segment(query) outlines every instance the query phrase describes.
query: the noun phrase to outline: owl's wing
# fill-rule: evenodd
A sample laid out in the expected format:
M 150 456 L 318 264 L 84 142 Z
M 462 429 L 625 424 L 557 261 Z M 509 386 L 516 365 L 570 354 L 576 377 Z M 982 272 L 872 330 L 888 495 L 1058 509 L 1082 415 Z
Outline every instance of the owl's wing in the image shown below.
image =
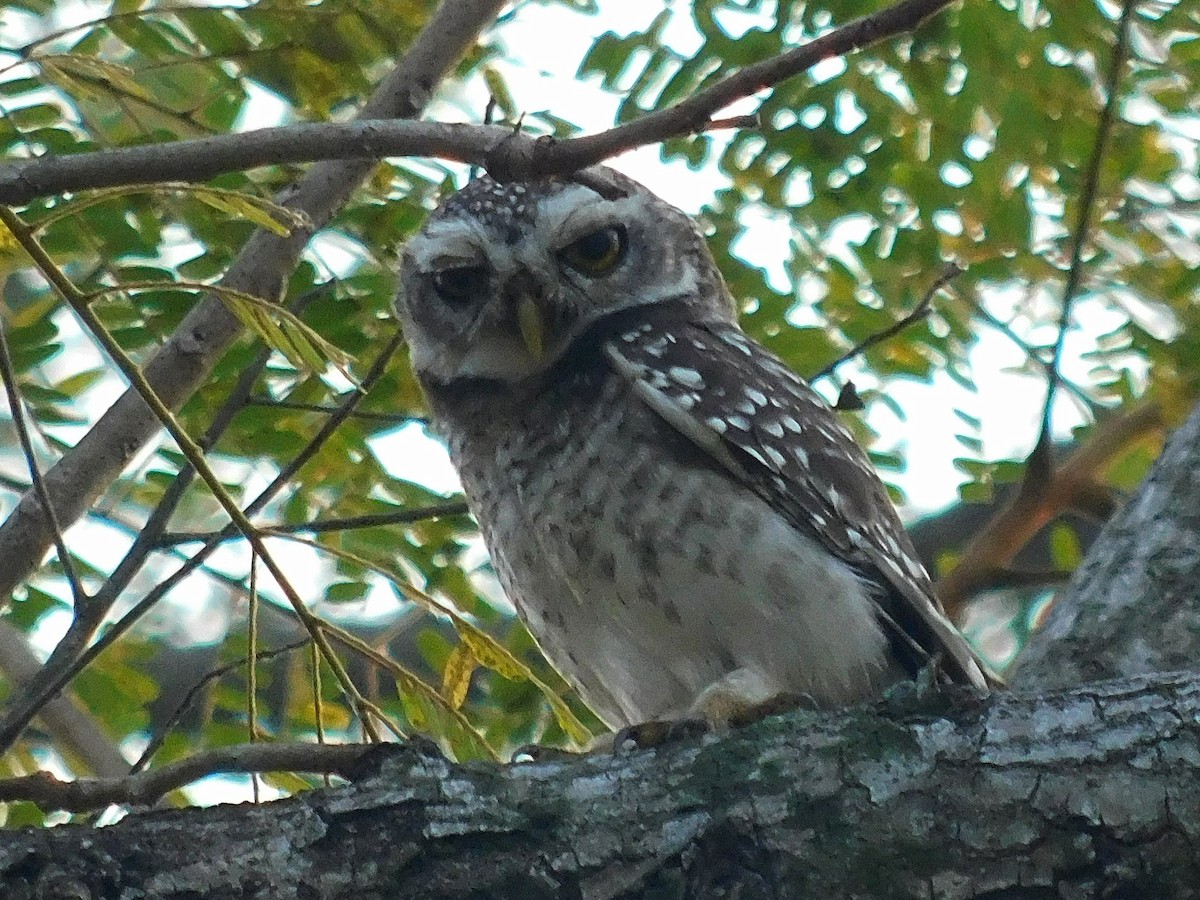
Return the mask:
M 603 349 L 610 363 L 649 407 L 796 527 L 880 588 L 873 593 L 886 634 L 913 672 L 940 655 L 941 671 L 956 681 L 987 688 L 983 666 L 943 612 L 929 579 L 869 459 L 822 398 L 784 364 L 731 323 L 655 323 L 651 312 L 647 319 L 612 337 Z

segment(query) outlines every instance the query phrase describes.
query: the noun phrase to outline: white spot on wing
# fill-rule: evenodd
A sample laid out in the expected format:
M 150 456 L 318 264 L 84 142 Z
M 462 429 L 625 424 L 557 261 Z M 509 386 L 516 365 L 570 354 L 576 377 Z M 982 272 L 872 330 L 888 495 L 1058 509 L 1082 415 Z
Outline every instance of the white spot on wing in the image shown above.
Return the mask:
M 699 372 L 693 369 L 684 367 L 674 366 L 668 369 L 668 375 L 672 380 L 685 387 L 692 388 L 701 388 L 705 385 L 703 379 Z
M 767 465 L 766 460 L 754 447 L 742 446 L 741 449 L 760 463 L 765 466 Z

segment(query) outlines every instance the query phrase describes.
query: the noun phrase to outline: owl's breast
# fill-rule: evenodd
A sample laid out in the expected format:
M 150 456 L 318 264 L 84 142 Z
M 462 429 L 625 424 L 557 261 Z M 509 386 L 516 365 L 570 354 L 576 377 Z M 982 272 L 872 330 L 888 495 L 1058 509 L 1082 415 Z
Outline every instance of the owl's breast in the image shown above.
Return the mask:
M 519 412 L 508 406 L 476 404 L 469 415 L 447 423 L 446 436 L 501 582 L 546 655 L 608 724 L 619 725 L 684 714 L 701 690 L 734 669 L 748 668 L 779 690 L 796 690 L 837 701 L 870 693 L 883 643 L 858 578 L 793 529 L 757 496 L 736 483 L 633 396 L 625 382 L 615 377 L 571 380 L 527 402 Z M 838 647 L 839 634 L 867 636 L 852 646 Z M 848 605 L 827 601 L 843 594 L 862 600 Z

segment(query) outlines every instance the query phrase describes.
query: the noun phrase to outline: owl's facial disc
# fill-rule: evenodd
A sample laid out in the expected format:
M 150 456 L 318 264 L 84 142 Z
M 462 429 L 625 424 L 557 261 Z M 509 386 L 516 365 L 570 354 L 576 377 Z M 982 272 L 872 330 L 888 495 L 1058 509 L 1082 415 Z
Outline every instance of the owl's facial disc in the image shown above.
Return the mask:
M 405 248 L 398 311 L 405 326 L 414 368 L 427 380 L 444 383 L 467 377 L 516 383 L 543 372 L 559 360 L 589 327 L 619 310 L 697 294 L 699 276 L 712 267 L 691 219 L 630 181 L 620 179 L 629 189 L 605 196 L 583 184 L 559 181 L 501 184 L 483 178 L 449 198 Z M 590 170 L 617 179 L 609 170 Z

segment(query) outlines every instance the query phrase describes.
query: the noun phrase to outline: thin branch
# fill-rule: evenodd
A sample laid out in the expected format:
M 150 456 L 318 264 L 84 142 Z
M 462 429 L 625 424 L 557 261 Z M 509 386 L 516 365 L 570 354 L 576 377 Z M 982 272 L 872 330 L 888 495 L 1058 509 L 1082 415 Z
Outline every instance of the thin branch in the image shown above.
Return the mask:
M 955 0 L 903 0 L 896 4 L 850 22 L 786 53 L 745 67 L 677 104 L 602 133 L 553 143 L 542 142 L 535 152 L 531 171 L 544 174 L 566 174 L 596 163 L 630 149 L 703 130 L 714 115 L 737 100 L 748 97 L 806 71 L 822 61 L 847 54 L 875 42 L 913 30 L 922 22 L 947 6 Z M 519 148 L 514 148 L 513 156 L 519 156 Z
M 1037 443 L 1031 456 L 1029 472 L 1036 479 L 1047 475 L 1050 467 L 1049 454 L 1051 440 L 1052 412 L 1060 378 L 1059 373 L 1066 334 L 1070 324 L 1072 309 L 1082 276 L 1082 256 L 1090 236 L 1092 219 L 1095 209 L 1104 152 L 1111 135 L 1127 53 L 1132 15 L 1136 6 L 1136 0 L 1124 0 L 1105 88 L 1106 97 L 1085 175 L 1083 190 L 1079 199 L 1079 217 L 1073 234 L 1069 269 L 1064 289 L 1056 338 L 1049 363 L 1049 379 Z
M 1038 349 L 1022 338 L 1009 323 L 1005 322 L 987 310 L 980 304 L 976 304 L 975 309 L 976 314 L 992 327 L 1006 337 L 1024 353 L 1026 357 L 1045 372 L 1050 379 L 1053 370 L 1050 363 L 1038 353 Z M 1060 372 L 1057 381 L 1063 387 L 1074 397 L 1081 412 L 1091 419 L 1096 419 L 1098 408 L 1096 402 L 1088 395 L 1086 391 L 1074 382 L 1062 377 Z
M 131 767 L 131 773 L 142 772 L 161 747 L 170 733 L 196 701 L 208 685 L 230 673 L 246 666 L 248 660 L 243 658 L 211 670 L 193 685 L 165 721 L 161 729 L 150 741 L 138 759 Z M 313 646 L 311 641 L 307 636 L 299 640 L 273 649 L 256 652 L 254 656 L 255 661 L 262 662 L 293 652 L 306 646 Z
M 84 608 L 77 605 L 72 623 L 47 660 L 16 696 L 10 700 L 0 727 L 0 732 L 17 736 L 41 708 L 158 601 L 165 592 L 152 591 L 144 597 L 96 642 L 92 643 L 95 633 L 121 594 L 141 569 L 194 478 L 195 470 L 186 464 L 175 476 L 147 521 L 137 532 L 129 550 Z M 264 346 L 241 374 L 220 408 L 215 413 L 199 442 L 205 452 L 210 451 L 244 405 L 245 400 L 270 358 L 272 349 Z M 319 286 L 294 300 L 288 307 L 298 316 L 307 305 L 329 291 L 329 284 Z
M 934 297 L 938 291 L 964 271 L 957 263 L 951 263 L 943 269 L 917 305 L 907 314 L 889 326 L 873 334 L 814 374 L 810 380 L 814 381 L 828 376 L 839 366 L 849 360 L 863 354 L 873 347 L 891 338 L 928 315 Z
M 199 551 L 153 588 L 78 657 L 76 662 L 47 687 L 47 696 L 56 692 L 122 636 L 163 597 L 199 568 L 218 547 L 238 534 L 237 529 L 231 524 L 208 540 Z M 400 345 L 402 334 L 397 329 L 360 383 L 361 393 L 355 392 L 348 397 L 339 414 L 332 416 L 298 456 L 246 507 L 245 515 L 254 515 L 291 481 L 302 465 L 310 459 L 382 376 L 388 362 Z M 27 704 L 7 712 L 0 722 L 0 747 L 11 733 L 18 734 L 37 712 L 37 707 L 27 708 Z
M 385 526 L 409 524 L 427 520 L 465 515 L 470 512 L 465 501 L 452 501 L 444 503 L 386 513 L 374 514 L 290 524 L 264 525 L 259 527 L 267 536 L 306 533 L 317 534 Z M 227 536 L 222 532 L 169 532 L 162 535 L 156 543 L 157 547 L 162 548 L 190 542 L 237 539 L 241 536 L 235 533 Z
M 12 419 L 27 465 L 33 485 L 41 502 L 50 526 L 58 557 L 69 585 L 75 609 L 83 609 L 87 603 L 88 598 L 76 571 L 64 538 L 60 523 L 36 459 L 26 421 L 23 401 L 20 395 L 7 339 L 7 328 L 0 316 L 0 376 L 3 380 Z
M 408 50 L 361 110 L 363 119 L 414 117 L 424 109 L 434 89 L 499 12 L 504 0 L 443 0 Z M 133 457 L 160 431 L 161 425 L 135 390 L 127 390 L 73 449 L 57 462 L 46 478 L 60 519 L 67 524 L 79 518 Z M 145 367 L 146 378 L 166 404 L 178 408 L 197 390 L 222 354 L 245 330 L 217 296 L 210 296 L 192 309 Z M 259 230 L 248 240 L 221 283 L 257 296 L 278 297 L 312 232 L 307 227 L 282 238 Z M 317 164 L 276 200 L 308 215 L 315 230 L 329 220 L 374 167 L 370 161 L 341 161 Z M 0 529 L 0 596 L 6 596 L 35 569 L 52 542 L 35 495 L 27 493 Z M 7 707 L 0 716 L 0 746 L 9 746 L 37 711 Z M 70 731 L 69 718 L 77 708 L 65 701 L 54 701 L 40 710 L 54 733 Z M 11 642 L 3 664 L 5 671 L 25 670 L 39 663 L 32 653 Z
M 994 572 L 989 588 L 1027 589 L 1065 584 L 1073 574 L 1071 570 L 1053 569 L 1028 570 L 998 569 Z
M 744 127 L 756 119 L 744 116 L 713 120 L 714 115 L 732 103 L 805 72 L 818 63 L 911 30 L 954 0 L 903 0 L 897 4 L 850 22 L 786 53 L 743 68 L 677 104 L 601 133 L 558 141 L 513 133 L 511 127 L 366 119 L 349 123 L 312 123 L 107 151 L 13 162 L 0 168 L 0 202 L 15 205 L 43 196 L 134 182 L 202 181 L 223 173 L 267 165 L 337 159 L 376 159 L 392 156 L 429 156 L 481 166 L 502 180 L 571 173 L 633 148 L 720 127 Z
M 248 405 L 299 411 L 329 413 L 337 413 L 342 408 L 339 406 L 307 403 L 285 400 L 278 400 L 268 397 L 250 397 L 247 401 Z M 390 425 L 397 425 L 411 423 L 426 424 L 429 420 L 423 416 L 401 413 L 385 413 L 356 411 L 351 414 L 351 418 Z
M 244 512 L 232 498 L 208 463 L 203 450 L 185 430 L 170 409 L 156 393 L 138 366 L 132 362 L 88 304 L 87 299 L 63 274 L 46 252 L 31 229 L 11 210 L 0 205 L 0 219 L 20 245 L 34 260 L 41 273 L 54 287 L 104 349 L 110 360 L 143 399 L 231 520 L 232 526 L 242 533 L 289 601 L 301 622 L 321 649 L 352 704 L 357 707 L 362 697 L 317 625 L 318 617 L 310 611 L 266 547 L 261 535 Z M 368 715 L 363 715 L 363 723 L 373 740 L 378 740 Z
M 200 752 L 163 767 L 121 777 L 61 781 L 46 772 L 0 780 L 0 802 L 30 801 L 45 809 L 78 812 L 100 809 L 113 804 L 150 805 L 171 791 L 203 778 L 220 773 L 296 772 L 339 775 L 351 779 L 366 758 L 378 749 L 374 744 L 257 743 L 227 746 Z

